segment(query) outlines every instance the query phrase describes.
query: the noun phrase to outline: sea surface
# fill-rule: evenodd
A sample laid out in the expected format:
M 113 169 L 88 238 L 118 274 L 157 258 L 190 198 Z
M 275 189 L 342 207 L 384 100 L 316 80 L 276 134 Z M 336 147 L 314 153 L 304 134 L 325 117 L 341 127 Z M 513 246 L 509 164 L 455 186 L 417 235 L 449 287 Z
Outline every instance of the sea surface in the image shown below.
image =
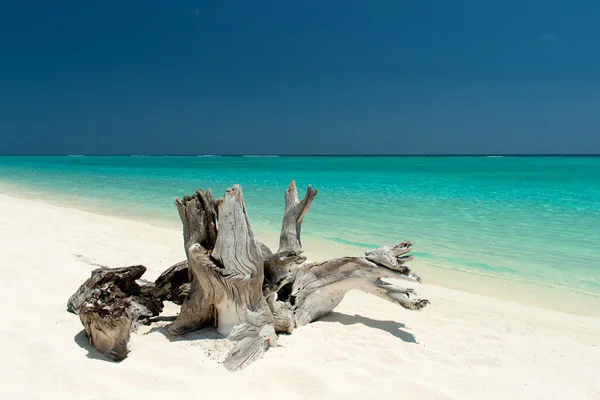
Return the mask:
M 293 178 L 297 183 L 301 197 L 309 183 L 320 192 L 303 224 L 304 243 L 315 243 L 332 254 L 359 254 L 368 249 L 405 240 L 413 241 L 415 262 L 426 270 L 420 273 L 426 281 L 485 294 L 488 290 L 498 297 L 522 299 L 535 292 L 538 303 L 559 309 L 577 309 L 585 314 L 595 314 L 600 297 L 600 157 L 293 157 L 143 156 L 64 156 L 60 157 L 0 157 L 0 192 L 94 212 L 147 221 L 154 224 L 181 228 L 173 198 L 191 194 L 198 188 L 211 189 L 217 198 L 236 182 L 242 186 L 253 227 L 257 232 L 276 236 L 279 231 L 284 207 L 284 191 Z

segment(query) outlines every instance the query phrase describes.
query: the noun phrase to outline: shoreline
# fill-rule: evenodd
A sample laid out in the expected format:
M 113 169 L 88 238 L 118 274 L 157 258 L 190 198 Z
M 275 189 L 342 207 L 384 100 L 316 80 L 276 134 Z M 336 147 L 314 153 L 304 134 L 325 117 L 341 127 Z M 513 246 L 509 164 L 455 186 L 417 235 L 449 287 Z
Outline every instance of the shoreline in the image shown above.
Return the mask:
M 539 308 L 549 312 L 587 319 L 597 319 L 600 323 L 600 315 L 575 313 L 560 309 L 544 307 L 534 303 L 520 302 L 498 295 L 490 295 L 491 292 L 485 293 L 457 288 L 454 286 L 472 286 L 472 283 L 459 281 L 455 282 L 449 281 L 439 276 L 431 283 L 431 277 L 423 273 L 423 267 L 438 270 L 446 268 L 432 267 L 414 260 L 410 262 L 410 269 L 421 275 L 424 284 L 402 281 L 403 286 L 411 286 L 425 295 L 425 288 L 434 288 L 434 292 L 439 293 L 447 291 L 451 292 L 455 295 L 473 297 L 474 299 L 498 302 L 496 306 L 506 303 L 518 307 L 523 307 L 532 312 Z M 181 232 L 174 228 L 153 223 L 148 221 L 124 218 L 120 216 L 92 212 L 66 206 L 58 205 L 11 195 L 0 192 L 0 205 L 4 200 L 15 201 L 22 200 L 32 205 L 44 208 L 52 208 L 65 213 L 75 213 L 82 219 L 88 217 L 118 224 L 137 225 L 162 231 L 163 235 L 168 235 L 177 246 L 171 246 L 169 253 L 181 253 L 180 258 L 173 258 L 172 262 L 165 267 L 165 269 L 185 258 L 180 238 Z M 319 241 L 311 238 L 306 239 L 302 241 L 309 246 L 317 244 L 317 246 L 305 251 L 309 261 L 317 261 L 327 258 L 332 258 L 345 256 L 363 256 L 361 250 L 357 250 L 354 254 L 348 254 L 348 248 L 340 246 L 338 250 L 339 254 L 332 253 L 327 251 L 331 246 L 318 247 Z M 261 241 L 271 248 L 277 248 L 279 232 L 273 232 L 255 231 Z M 164 271 L 148 268 L 148 273 L 153 280 Z M 463 273 L 455 270 L 450 270 L 449 275 L 455 275 Z M 91 258 L 84 262 L 94 265 L 95 260 Z M 77 254 L 76 257 L 86 260 L 87 256 Z M 465 271 L 463 275 L 477 275 L 477 274 Z M 165 264 L 165 259 L 156 261 L 156 263 Z M 437 280 L 443 281 L 451 285 L 439 284 Z M 484 280 L 495 279 L 486 275 Z M 113 268 L 121 265 L 108 265 Z M 130 265 L 137 264 L 133 260 Z M 136 256 L 132 254 L 129 258 Z
M 493 275 L 449 266 L 437 265 L 421 261 L 416 254 L 414 260 L 408 266 L 422 277 L 424 283 L 472 294 L 491 298 L 511 301 L 517 304 L 538 307 L 548 310 L 557 311 L 580 316 L 600 317 L 600 294 L 589 293 L 564 287 L 559 287 L 545 282 L 521 280 L 509 277 Z M 74 199 L 76 205 L 86 204 L 88 198 L 75 196 L 71 199 L 52 197 L 47 201 L 29 198 L 19 191 L 17 187 L 4 184 L 4 188 L 0 184 L 0 195 L 15 199 L 21 199 L 70 211 L 75 210 L 79 212 L 143 224 L 162 229 L 167 229 L 180 235 L 180 222 L 174 210 L 172 221 L 152 215 L 148 210 L 148 215 L 125 214 L 125 212 L 118 212 L 103 203 L 103 199 L 87 209 L 64 204 Z M 345 256 L 363 256 L 365 249 L 343 244 L 323 241 L 305 234 L 303 240 L 306 255 L 312 260 L 316 261 Z M 277 247 L 279 232 L 254 228 L 257 237 L 272 249 Z M 7 193 L 6 188 L 17 193 Z M 418 254 L 418 244 L 414 249 Z M 561 297 L 560 302 L 555 299 Z

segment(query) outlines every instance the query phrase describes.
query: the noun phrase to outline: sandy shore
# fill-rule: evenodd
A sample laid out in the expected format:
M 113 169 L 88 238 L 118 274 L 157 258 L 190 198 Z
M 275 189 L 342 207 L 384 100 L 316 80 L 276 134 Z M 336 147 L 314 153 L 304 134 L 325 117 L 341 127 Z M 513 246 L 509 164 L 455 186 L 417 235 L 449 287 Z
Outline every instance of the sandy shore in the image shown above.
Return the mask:
M 0 329 L 1 375 L 0 397 L 7 399 L 109 399 L 198 397 L 275 398 L 355 398 L 376 397 L 415 399 L 600 399 L 600 318 L 577 316 L 425 284 L 417 288 L 420 295 L 433 303 L 421 312 L 409 312 L 393 304 L 359 292 L 351 292 L 331 315 L 280 339 L 280 347 L 268 351 L 265 357 L 242 372 L 230 374 L 219 363 L 228 344 L 210 331 L 193 333 L 177 340 L 165 336 L 165 322 L 157 322 L 132 336 L 130 357 L 118 364 L 106 361 L 89 347 L 78 318 L 64 311 L 67 299 L 88 276 L 95 263 L 112 266 L 143 264 L 149 268 L 145 278 L 153 279 L 172 264 L 184 258 L 180 232 L 137 222 L 103 216 L 0 195 L 0 260 L 2 267 L 0 295 L 4 319 Z M 164 316 L 177 315 L 177 306 L 165 308 Z

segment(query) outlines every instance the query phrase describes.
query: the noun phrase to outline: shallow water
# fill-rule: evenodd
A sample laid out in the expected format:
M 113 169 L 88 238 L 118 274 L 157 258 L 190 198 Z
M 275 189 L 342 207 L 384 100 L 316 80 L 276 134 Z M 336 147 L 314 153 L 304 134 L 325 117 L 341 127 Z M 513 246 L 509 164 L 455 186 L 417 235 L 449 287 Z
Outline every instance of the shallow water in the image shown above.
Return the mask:
M 258 231 L 273 234 L 279 230 L 283 211 L 283 194 L 290 181 L 295 178 L 301 194 L 308 183 L 320 191 L 303 225 L 303 237 L 339 252 L 358 253 L 366 249 L 407 239 L 414 242 L 414 254 L 418 263 L 485 278 L 555 288 L 594 297 L 600 295 L 600 159 L 591 157 L 174 157 L 135 157 L 0 157 L 0 191 L 96 212 L 146 220 L 157 224 L 179 227 L 179 220 L 172 199 L 189 194 L 199 188 L 210 188 L 217 198 L 234 182 L 242 185 L 253 227 Z

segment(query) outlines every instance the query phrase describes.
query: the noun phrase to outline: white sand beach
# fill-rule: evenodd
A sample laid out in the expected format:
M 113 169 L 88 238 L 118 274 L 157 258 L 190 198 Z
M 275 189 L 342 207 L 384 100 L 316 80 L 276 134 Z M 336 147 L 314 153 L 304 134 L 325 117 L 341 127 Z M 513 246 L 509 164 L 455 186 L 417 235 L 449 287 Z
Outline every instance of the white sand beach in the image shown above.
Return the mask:
M 230 373 L 218 362 L 224 358 L 228 343 L 209 330 L 192 333 L 180 338 L 166 337 L 167 320 L 151 324 L 132 336 L 129 357 L 120 363 L 109 362 L 89 346 L 78 317 L 65 311 L 68 298 L 99 264 L 113 267 L 140 264 L 147 266 L 146 279 L 153 279 L 171 265 L 185 258 L 180 231 L 50 205 L 0 194 L 0 260 L 2 267 L 0 295 L 4 320 L 0 329 L 0 399 L 106 399 L 227 398 L 298 399 L 336 398 L 471 399 L 540 399 L 600 400 L 600 318 L 579 316 L 426 284 L 415 287 L 421 297 L 431 300 L 431 305 L 419 312 L 411 312 L 391 303 L 360 292 L 350 292 L 339 307 L 327 317 L 280 338 L 280 346 L 269 350 L 263 358 L 239 373 Z M 162 316 L 176 316 L 178 306 L 166 306 Z

